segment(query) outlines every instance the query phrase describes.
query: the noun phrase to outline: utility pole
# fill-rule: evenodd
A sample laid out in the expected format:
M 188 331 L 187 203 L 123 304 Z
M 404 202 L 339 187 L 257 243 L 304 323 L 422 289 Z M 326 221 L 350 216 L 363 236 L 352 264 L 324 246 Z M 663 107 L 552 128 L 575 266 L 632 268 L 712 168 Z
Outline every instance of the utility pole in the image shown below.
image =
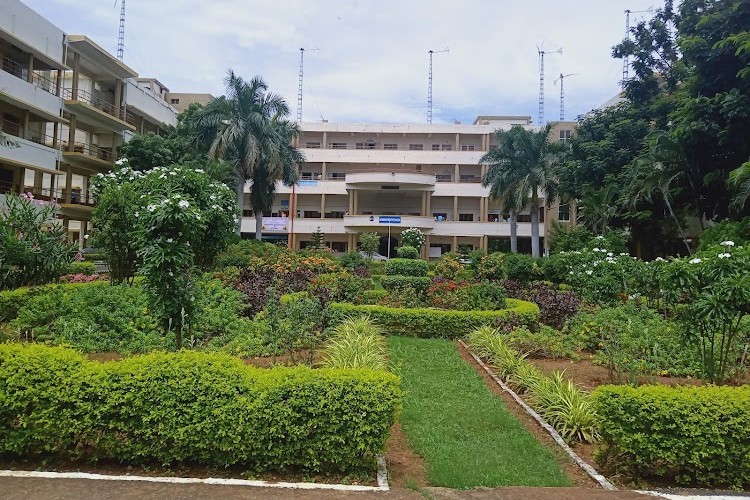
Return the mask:
M 564 121 L 565 119 L 564 102 L 565 98 L 564 89 L 564 79 L 570 76 L 573 76 L 577 74 L 563 74 L 561 73 L 558 78 L 554 81 L 555 85 L 560 80 L 560 121 Z
M 427 123 L 431 125 L 433 114 L 432 112 L 433 106 L 433 54 L 440 53 L 448 53 L 450 49 L 446 48 L 446 49 L 438 51 L 428 50 L 429 58 L 428 82 L 427 117 Z
M 538 120 L 538 125 L 543 126 L 544 124 L 544 58 L 545 54 L 562 54 L 562 47 L 555 51 L 544 51 L 541 47 L 537 46 L 539 61 L 540 80 L 539 87 L 539 97 Z
M 123 61 L 124 55 L 124 42 L 125 20 L 125 0 L 119 0 L 121 5 L 120 17 L 119 24 L 118 41 L 117 48 L 117 58 L 119 61 Z M 117 0 L 115 0 L 115 5 L 116 7 Z
M 300 48 L 299 80 L 297 100 L 297 123 L 301 123 L 302 119 L 302 110 L 303 88 L 303 80 L 304 58 L 304 54 L 305 50 L 311 51 L 315 51 L 320 50 L 316 48 L 310 49 Z

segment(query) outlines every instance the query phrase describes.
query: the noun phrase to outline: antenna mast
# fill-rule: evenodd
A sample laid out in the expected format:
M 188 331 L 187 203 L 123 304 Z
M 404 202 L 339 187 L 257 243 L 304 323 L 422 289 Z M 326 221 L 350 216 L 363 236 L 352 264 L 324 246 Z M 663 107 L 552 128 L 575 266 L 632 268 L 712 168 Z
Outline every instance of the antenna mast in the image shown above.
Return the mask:
M 555 85 L 560 80 L 560 121 L 565 121 L 564 101 L 565 97 L 564 90 L 564 79 L 570 76 L 573 76 L 577 74 L 563 74 L 561 73 L 558 78 L 554 81 Z
M 432 90 L 433 84 L 433 54 L 438 53 L 448 53 L 450 49 L 446 48 L 446 49 L 438 51 L 428 50 L 429 58 L 428 82 L 427 119 L 427 123 L 431 125 L 433 115 L 432 111 L 433 105 L 433 94 Z
M 548 52 L 537 46 L 539 58 L 540 81 L 539 86 L 539 97 L 538 120 L 538 125 L 544 125 L 544 54 L 562 54 L 562 47 L 555 51 Z
M 124 53 L 124 45 L 125 23 L 125 0 L 120 0 L 121 6 L 119 25 L 118 41 L 117 50 L 117 58 L 119 61 L 123 61 Z
M 298 88 L 297 103 L 297 123 L 301 123 L 302 119 L 302 110 L 303 88 L 303 80 L 304 54 L 305 50 L 312 51 L 318 50 L 317 48 L 311 49 L 300 48 L 299 82 Z

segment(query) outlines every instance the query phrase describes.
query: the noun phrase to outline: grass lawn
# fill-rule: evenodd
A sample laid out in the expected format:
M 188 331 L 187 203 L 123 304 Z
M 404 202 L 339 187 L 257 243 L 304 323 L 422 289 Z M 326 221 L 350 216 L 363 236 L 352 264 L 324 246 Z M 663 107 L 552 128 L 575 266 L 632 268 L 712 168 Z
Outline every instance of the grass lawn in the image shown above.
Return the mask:
M 455 488 L 490 487 L 509 485 L 523 486 L 568 486 L 572 483 L 561 469 L 552 452 L 540 444 L 505 407 L 503 401 L 494 395 L 474 369 L 465 363 L 451 341 L 434 339 L 421 339 L 389 337 L 389 348 L 394 371 L 401 376 L 405 397 L 401 420 L 404 432 L 414 448 L 426 460 L 428 479 L 432 485 Z

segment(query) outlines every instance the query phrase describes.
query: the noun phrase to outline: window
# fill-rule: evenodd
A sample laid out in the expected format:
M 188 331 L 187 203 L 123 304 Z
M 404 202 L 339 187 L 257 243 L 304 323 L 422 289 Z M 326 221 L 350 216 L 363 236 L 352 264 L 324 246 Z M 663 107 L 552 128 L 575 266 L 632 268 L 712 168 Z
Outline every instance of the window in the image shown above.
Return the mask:
M 243 217 L 252 217 L 253 215 L 253 211 L 248 209 L 243 209 L 242 214 L 243 212 Z
M 396 144 L 384 144 L 383 147 L 384 150 L 396 150 L 398 149 L 398 145 Z
M 337 172 L 331 172 L 333 173 L 328 173 L 328 179 L 331 180 L 344 180 L 346 176 L 346 174 L 345 173 Z
M 345 242 L 331 242 L 330 244 L 330 248 L 335 252 L 346 252 L 347 248 L 346 249 L 347 243 Z
M 303 212 L 304 218 L 320 218 L 321 215 L 319 211 L 311 211 L 307 210 Z
M 559 138 L 559 142 L 563 144 L 567 144 L 570 143 L 571 139 L 571 130 L 560 130 Z
M 312 172 L 302 172 L 301 175 L 301 179 L 304 180 L 311 180 L 316 179 L 318 174 L 316 174 Z
M 438 212 L 433 212 L 433 217 L 438 221 L 445 221 L 448 219 L 447 215 L 448 214 L 444 212 L 436 213 Z
M 452 149 L 452 145 L 448 144 L 444 144 L 441 146 L 441 150 L 444 151 L 451 151 Z
M 440 149 L 440 145 L 438 144 L 432 144 L 432 148 L 431 146 L 432 151 L 439 151 Z
M 375 142 L 373 141 L 368 141 L 366 142 L 360 142 L 355 144 L 355 149 L 359 149 L 360 150 L 364 149 L 371 150 L 375 149 Z
M 558 220 L 561 221 L 566 222 L 570 221 L 570 208 L 568 204 L 561 204 L 558 208 Z
M 422 172 L 422 165 L 416 165 L 415 167 L 415 171 L 418 172 Z
M 347 143 L 343 143 L 333 142 L 331 143 L 329 143 L 328 147 L 331 149 L 347 149 Z
M 470 213 L 462 213 L 464 214 L 459 214 L 459 221 L 473 221 L 474 219 L 474 214 Z
M 475 151 L 475 146 L 473 145 L 461 145 L 461 151 Z
M 423 149 L 423 145 L 421 144 L 409 144 L 409 150 L 412 151 L 422 151 Z
M 325 218 L 338 219 L 343 219 L 345 213 L 342 211 L 332 211 L 325 214 Z
M 306 148 L 315 149 L 320 149 L 321 145 L 321 143 L 319 142 L 306 142 Z
M 171 104 L 178 104 L 180 103 L 180 99 L 178 98 L 171 98 L 170 101 Z

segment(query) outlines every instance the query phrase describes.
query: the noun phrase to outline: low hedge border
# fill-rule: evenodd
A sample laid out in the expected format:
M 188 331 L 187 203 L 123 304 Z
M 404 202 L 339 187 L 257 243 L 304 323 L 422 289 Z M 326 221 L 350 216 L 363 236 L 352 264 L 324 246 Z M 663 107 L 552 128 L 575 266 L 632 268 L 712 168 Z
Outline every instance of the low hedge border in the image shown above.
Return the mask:
M 398 377 L 383 371 L 316 369 L 305 367 L 263 369 L 249 366 L 230 356 L 184 351 L 177 353 L 156 353 L 104 364 L 89 360 L 69 349 L 38 345 L 0 344 L 0 452 L 19 457 L 58 457 L 77 460 L 113 459 L 128 463 L 158 462 L 165 464 L 187 462 L 218 466 L 240 464 L 256 471 L 282 471 L 288 469 L 319 472 L 360 472 L 375 465 L 376 454 L 381 453 L 402 401 Z
M 431 278 L 426 276 L 408 276 L 396 275 L 394 276 L 383 276 L 380 281 L 382 287 L 386 290 L 391 291 L 395 291 L 402 288 L 411 288 L 422 293 L 425 293 L 431 282 Z
M 750 486 L 750 386 L 736 387 L 680 387 L 644 386 L 635 388 L 627 386 L 601 386 L 592 393 L 600 420 L 600 430 L 604 447 L 599 460 L 605 467 L 633 478 L 671 478 L 679 485 L 718 488 L 746 488 Z
M 358 305 L 347 303 L 331 303 L 328 308 L 329 324 L 335 326 L 346 318 L 367 315 L 383 327 L 387 334 L 426 338 L 460 338 L 476 328 L 486 325 L 495 325 L 498 320 L 515 316 L 519 324 L 530 326 L 537 322 L 540 310 L 536 304 L 516 299 L 506 299 L 507 308 L 493 311 L 460 311 L 423 308 L 393 308 L 376 305 Z
M 70 290 L 82 287 L 110 285 L 109 281 L 100 280 L 102 281 L 94 281 L 86 283 L 57 283 L 28 287 L 24 287 L 0 292 L 0 322 L 6 322 L 15 319 L 19 311 L 26 303 L 30 297 L 37 293 L 43 293 L 57 287 L 61 287 L 66 290 Z

